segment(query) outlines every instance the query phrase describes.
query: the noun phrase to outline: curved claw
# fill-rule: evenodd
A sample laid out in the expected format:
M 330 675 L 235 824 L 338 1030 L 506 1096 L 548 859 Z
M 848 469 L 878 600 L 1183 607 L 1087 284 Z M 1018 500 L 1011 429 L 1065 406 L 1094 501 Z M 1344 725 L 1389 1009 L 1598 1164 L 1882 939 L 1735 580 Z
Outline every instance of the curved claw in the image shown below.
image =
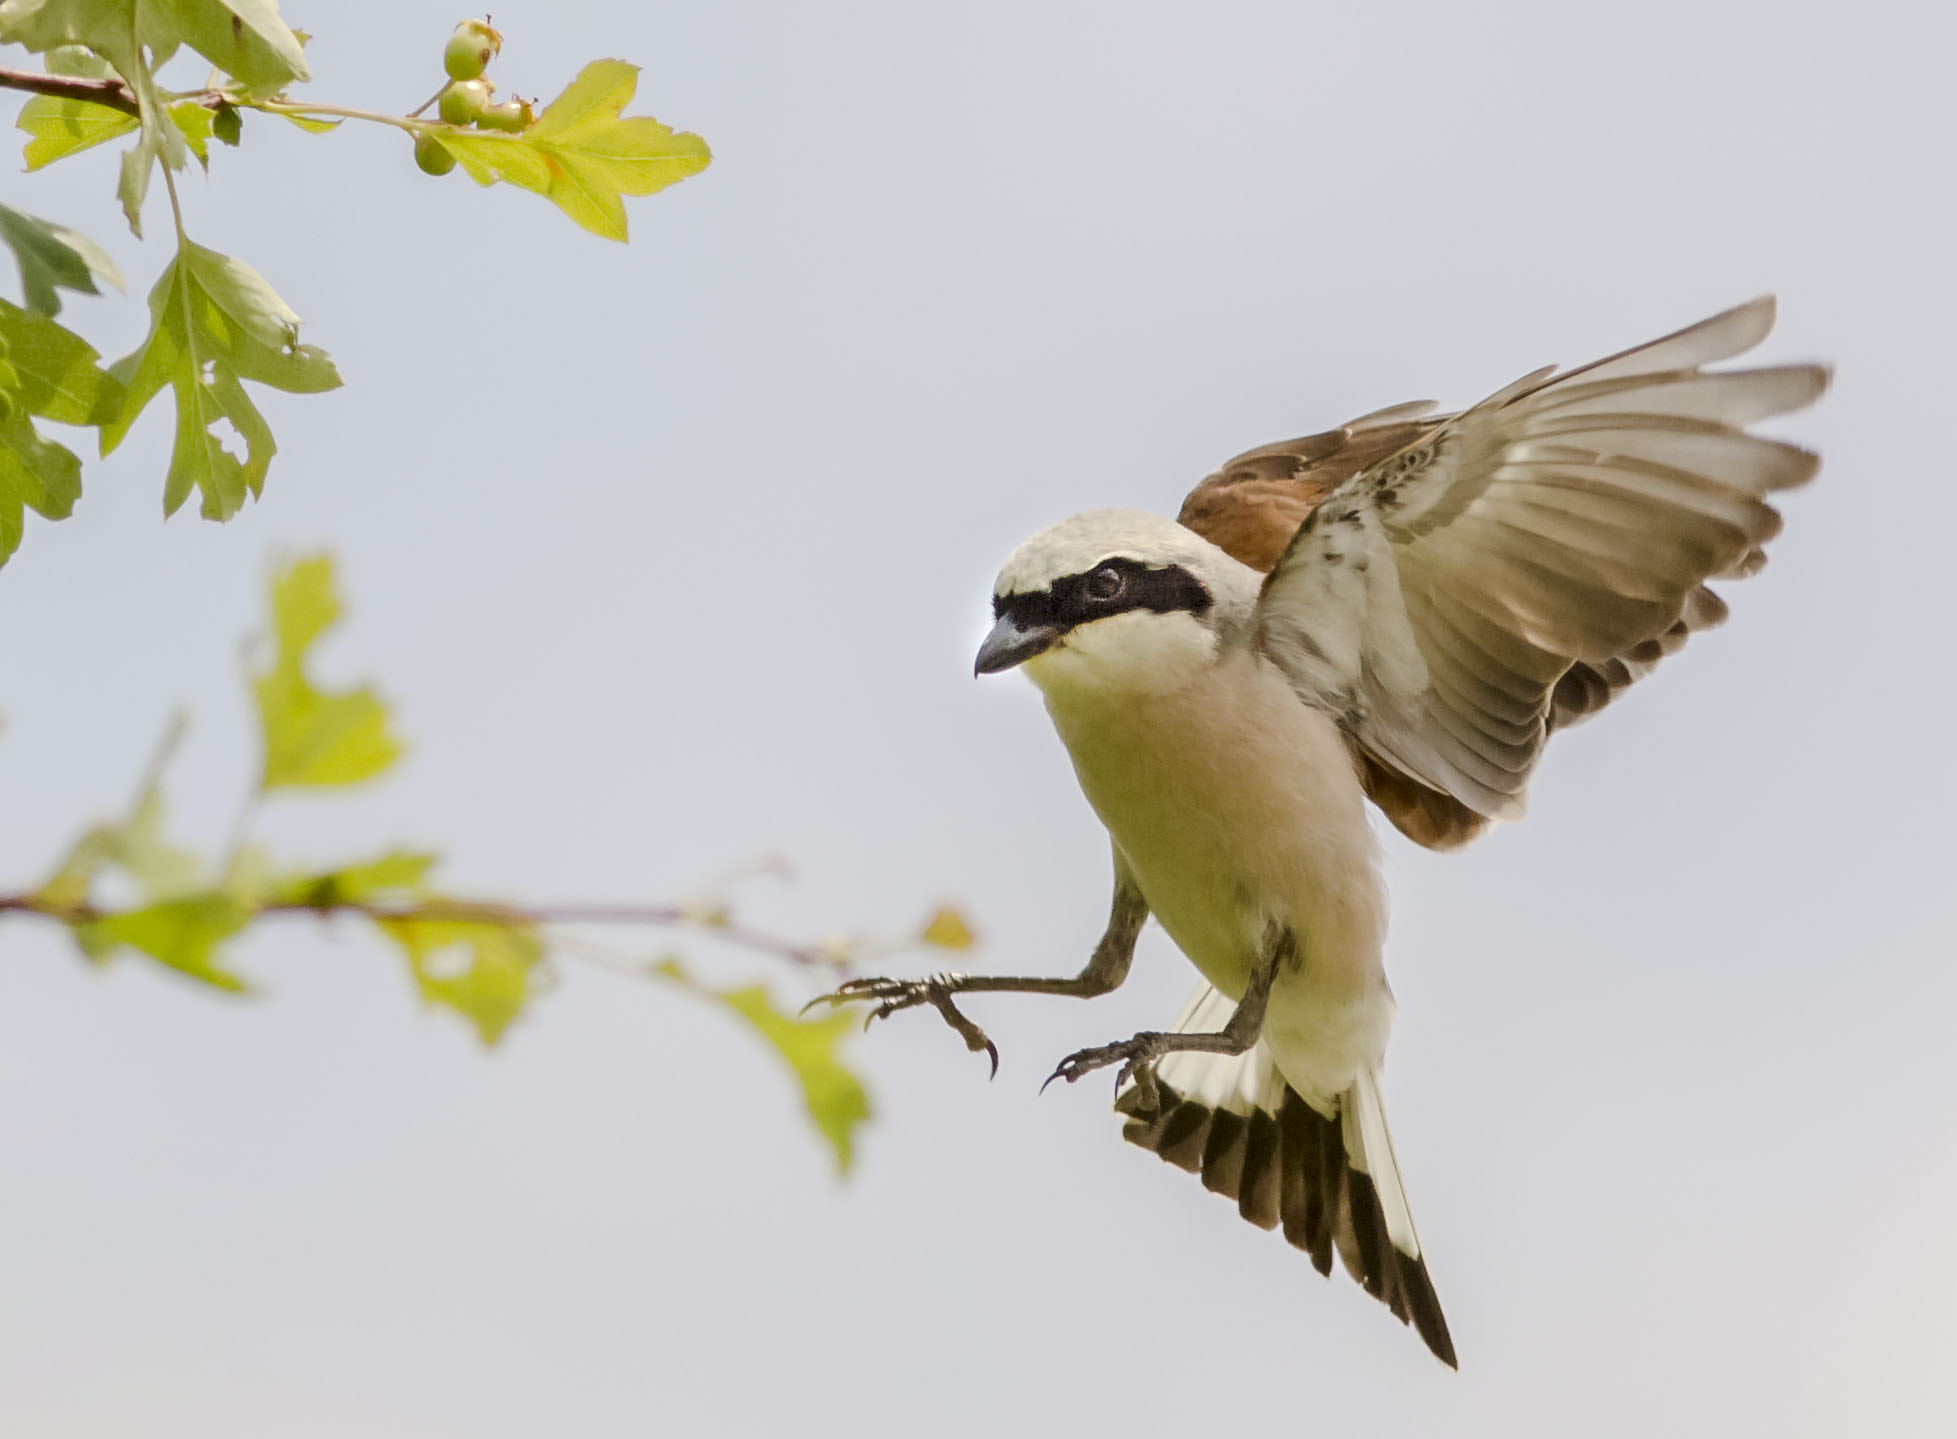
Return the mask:
M 1155 1046 L 1156 1036 L 1143 1034 L 1129 1040 L 1077 1051 L 1065 1057 L 1040 1088 L 1041 1095 L 1054 1080 L 1064 1078 L 1070 1085 L 1094 1071 L 1121 1062 L 1122 1066 L 1116 1077 L 1116 1089 L 1132 1078 L 1139 1085 L 1153 1086 L 1152 1061 L 1158 1057 Z
M 798 1011 L 798 1017 L 819 1005 L 837 1007 L 856 1000 L 878 997 L 874 994 L 858 992 L 863 986 L 890 983 L 886 981 L 867 980 L 848 980 L 839 985 L 837 989 L 813 998 Z
M 811 1000 L 802 1012 L 822 1003 L 837 1005 L 855 1001 L 872 1001 L 875 1006 L 866 1013 L 863 1027 L 866 1032 L 874 1022 L 903 1010 L 929 1003 L 964 1041 L 971 1052 L 987 1054 L 990 1061 L 990 1077 L 995 1078 L 999 1067 L 999 1051 L 983 1030 L 960 1012 L 953 1002 L 957 975 L 941 974 L 922 980 L 908 981 L 879 978 L 853 979 L 842 984 L 834 991 Z

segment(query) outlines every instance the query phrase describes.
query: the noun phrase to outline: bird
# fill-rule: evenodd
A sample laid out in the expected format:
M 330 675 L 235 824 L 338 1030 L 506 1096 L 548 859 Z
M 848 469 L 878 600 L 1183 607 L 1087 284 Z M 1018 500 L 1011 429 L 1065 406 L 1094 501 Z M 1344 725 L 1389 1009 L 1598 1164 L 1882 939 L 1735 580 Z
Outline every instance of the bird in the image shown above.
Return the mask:
M 1550 736 L 1599 712 L 1728 609 L 1706 582 L 1753 575 L 1782 523 L 1771 498 L 1814 477 L 1819 455 L 1748 427 L 1813 403 L 1831 381 L 1822 364 L 1711 369 L 1755 347 L 1774 326 L 1769 295 L 1584 367 L 1537 369 L 1456 414 L 1419 401 L 1238 455 L 1195 486 L 1175 519 L 1134 509 L 1097 509 L 1062 519 L 1015 548 L 998 574 L 976 674 L 1021 670 L 1036 687 L 1113 849 L 1114 893 L 1107 927 L 1080 974 L 1049 978 L 959 974 L 850 980 L 824 1000 L 873 1004 L 866 1021 L 927 1005 L 998 1069 L 997 1046 L 955 1003 L 962 994 L 1012 991 L 1094 998 L 1120 985 L 1151 915 L 1203 979 L 1174 1026 L 1068 1055 L 1047 1083 L 1114 1067 L 1125 1138 L 1190 1172 L 1330 1274 L 1334 1258 L 1451 1368 L 1458 1361 L 1413 1219 L 1382 1103 L 1382 1069 L 1396 1004 L 1383 967 L 1388 909 L 1374 812 L 1419 846 L 1448 851 L 1521 814 L 1528 786 Z

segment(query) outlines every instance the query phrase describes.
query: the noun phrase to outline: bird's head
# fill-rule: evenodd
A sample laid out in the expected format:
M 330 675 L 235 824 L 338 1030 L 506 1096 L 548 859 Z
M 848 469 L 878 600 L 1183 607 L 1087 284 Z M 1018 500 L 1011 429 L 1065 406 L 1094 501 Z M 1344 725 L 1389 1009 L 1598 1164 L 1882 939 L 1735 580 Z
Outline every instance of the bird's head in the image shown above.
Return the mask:
M 1080 688 L 1112 692 L 1153 691 L 1176 687 L 1215 657 L 1220 625 L 1243 613 L 1257 592 L 1258 575 L 1176 521 L 1140 511 L 1108 509 L 1074 515 L 1025 541 L 1007 560 L 994 587 L 994 626 L 978 652 L 974 671 L 982 675 L 1021 666 L 1043 691 Z

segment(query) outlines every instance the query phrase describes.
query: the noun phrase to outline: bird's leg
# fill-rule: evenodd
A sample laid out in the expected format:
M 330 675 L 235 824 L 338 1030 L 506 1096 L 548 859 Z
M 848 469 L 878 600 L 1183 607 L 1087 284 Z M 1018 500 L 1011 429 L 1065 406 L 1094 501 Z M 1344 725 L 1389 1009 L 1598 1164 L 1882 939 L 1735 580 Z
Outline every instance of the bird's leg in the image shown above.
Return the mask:
M 957 1010 L 952 996 L 967 993 L 1017 992 L 1089 998 L 1109 993 L 1123 983 L 1131 964 L 1135 943 L 1149 911 L 1138 889 L 1118 878 L 1107 928 L 1082 972 L 1072 978 L 1011 977 L 945 973 L 916 981 L 882 978 L 850 980 L 810 1004 L 862 1001 L 874 1004 L 864 1020 L 866 1025 L 902 1010 L 929 1004 L 965 1041 L 970 1050 L 989 1054 L 995 1076 L 999 1052 L 982 1029 Z
M 1147 1112 L 1159 1103 L 1153 1073 L 1154 1063 L 1166 1055 L 1179 1052 L 1204 1052 L 1238 1056 L 1254 1046 L 1261 1032 L 1270 991 L 1279 970 L 1296 956 L 1296 940 L 1290 928 L 1277 928 L 1260 961 L 1253 969 L 1237 1008 L 1221 1031 L 1201 1033 L 1140 1032 L 1127 1040 L 1075 1052 L 1063 1059 L 1041 1089 L 1062 1078 L 1071 1084 L 1090 1073 L 1120 1062 L 1122 1067 L 1116 1078 L 1117 1090 L 1132 1077 L 1141 1093 L 1139 1112 Z

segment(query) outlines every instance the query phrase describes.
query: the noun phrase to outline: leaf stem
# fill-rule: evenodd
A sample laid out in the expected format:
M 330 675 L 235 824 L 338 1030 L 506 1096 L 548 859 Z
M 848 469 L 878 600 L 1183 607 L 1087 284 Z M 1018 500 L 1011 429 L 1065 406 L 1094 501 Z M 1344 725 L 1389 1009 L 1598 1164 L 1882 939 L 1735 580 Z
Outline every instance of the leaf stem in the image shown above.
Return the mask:
M 159 161 L 172 210 L 174 226 L 178 241 L 180 261 L 189 243 L 184 225 L 180 202 L 172 171 L 167 161 Z M 187 289 L 183 295 L 183 317 L 187 333 L 193 334 Z

